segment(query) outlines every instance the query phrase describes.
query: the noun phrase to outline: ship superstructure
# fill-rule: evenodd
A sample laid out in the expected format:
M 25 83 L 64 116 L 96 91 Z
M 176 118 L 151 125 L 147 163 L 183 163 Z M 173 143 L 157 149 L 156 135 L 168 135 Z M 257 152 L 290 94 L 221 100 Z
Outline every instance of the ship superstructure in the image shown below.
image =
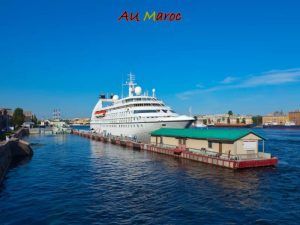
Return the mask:
M 183 115 L 179 115 L 173 111 L 170 107 L 166 106 L 163 101 L 158 100 L 155 95 L 155 89 L 152 90 L 152 96 L 150 96 L 146 93 L 142 94 L 142 88 L 134 83 L 134 75 L 129 74 L 129 80 L 126 84 L 128 87 L 128 97 L 119 99 L 119 95 L 110 95 L 108 99 L 105 95 L 101 95 L 92 113 L 90 127 L 93 132 L 108 135 L 133 138 L 137 140 L 146 142 L 149 141 L 150 136 L 150 132 L 163 127 L 182 128 L 189 127 L 193 122 L 195 118 Z

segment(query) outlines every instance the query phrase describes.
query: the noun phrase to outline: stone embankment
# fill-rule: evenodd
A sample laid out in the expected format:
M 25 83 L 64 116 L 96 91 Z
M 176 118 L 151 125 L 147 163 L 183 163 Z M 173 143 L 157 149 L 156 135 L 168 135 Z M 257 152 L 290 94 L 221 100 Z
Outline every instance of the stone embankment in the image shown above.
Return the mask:
M 21 159 L 27 157 L 31 157 L 33 154 L 32 148 L 31 148 L 30 144 L 20 139 L 21 138 L 29 133 L 28 129 L 19 129 L 9 141 L 1 142 L 0 143 L 0 185 L 4 178 L 7 171 L 12 162 L 16 160 Z

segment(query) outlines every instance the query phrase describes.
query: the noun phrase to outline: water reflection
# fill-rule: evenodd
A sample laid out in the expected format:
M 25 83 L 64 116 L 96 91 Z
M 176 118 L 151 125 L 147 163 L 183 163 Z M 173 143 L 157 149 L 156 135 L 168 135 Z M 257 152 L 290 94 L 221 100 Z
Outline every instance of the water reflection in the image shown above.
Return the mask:
M 25 156 L 27 157 L 22 157 L 16 158 L 11 162 L 10 169 L 16 168 L 16 167 L 24 165 L 28 163 L 30 163 L 31 160 L 33 156 Z
M 189 186 L 192 178 L 197 183 L 195 188 L 203 189 L 203 184 L 210 189 L 213 194 L 212 199 L 216 200 L 217 198 L 222 199 L 228 204 L 227 207 L 232 207 L 237 204 L 245 208 L 260 207 L 260 200 L 252 197 L 258 194 L 260 185 L 266 185 L 261 183 L 261 174 L 269 173 L 270 177 L 275 168 L 263 168 L 259 169 L 235 171 L 210 165 L 183 159 L 174 158 L 166 155 L 143 151 L 139 152 L 135 152 L 130 149 L 122 148 L 122 147 L 109 144 L 104 144 L 100 142 L 91 141 L 90 145 L 93 156 L 99 159 L 105 157 L 110 158 L 110 165 L 113 165 L 109 173 L 109 177 L 117 177 L 117 182 L 124 182 L 129 183 L 139 182 L 149 176 L 170 176 L 167 178 L 178 184 L 183 191 L 187 191 L 191 189 Z M 95 172 L 101 168 L 101 176 L 106 175 L 106 171 L 102 170 L 107 165 L 99 163 L 95 163 Z M 120 191 L 117 184 L 113 189 L 115 191 Z M 180 180 L 175 180 L 178 173 L 180 174 Z M 241 197 L 231 199 L 238 194 Z M 120 166 L 123 170 L 119 170 Z

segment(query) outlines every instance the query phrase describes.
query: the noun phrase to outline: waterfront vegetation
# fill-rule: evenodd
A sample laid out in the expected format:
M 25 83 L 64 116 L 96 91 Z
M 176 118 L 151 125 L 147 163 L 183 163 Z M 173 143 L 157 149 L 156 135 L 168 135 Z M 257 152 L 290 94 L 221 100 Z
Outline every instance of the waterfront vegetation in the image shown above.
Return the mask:
M 21 127 L 25 120 L 25 118 L 24 113 L 22 108 L 16 108 L 14 111 L 12 119 L 12 122 L 15 128 L 17 128 Z
M 4 141 L 6 138 L 6 136 L 10 136 L 14 134 L 14 132 L 12 131 L 6 131 L 8 132 L 1 133 L 0 136 L 0 141 Z
M 262 124 L 262 116 L 258 115 L 256 116 L 254 116 L 252 117 L 253 123 L 254 124 L 257 126 L 263 125 Z

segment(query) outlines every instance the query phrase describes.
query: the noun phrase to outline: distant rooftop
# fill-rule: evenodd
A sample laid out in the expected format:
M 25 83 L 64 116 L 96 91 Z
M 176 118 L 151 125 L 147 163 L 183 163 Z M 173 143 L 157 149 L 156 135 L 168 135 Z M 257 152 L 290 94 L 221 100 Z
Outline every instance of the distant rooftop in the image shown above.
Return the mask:
M 0 110 L 12 110 L 9 108 L 1 108 L 0 106 Z
M 265 140 L 265 138 L 250 130 L 234 129 L 184 129 L 166 128 L 162 128 L 160 129 L 152 132 L 151 135 L 154 136 L 161 136 L 176 137 L 187 138 L 213 140 L 231 141 L 235 141 L 244 137 L 248 135 L 249 134 L 253 134 L 259 137 L 264 140 Z
M 277 111 L 273 112 L 269 114 L 265 115 L 268 116 L 286 116 L 286 114 L 282 111 Z

